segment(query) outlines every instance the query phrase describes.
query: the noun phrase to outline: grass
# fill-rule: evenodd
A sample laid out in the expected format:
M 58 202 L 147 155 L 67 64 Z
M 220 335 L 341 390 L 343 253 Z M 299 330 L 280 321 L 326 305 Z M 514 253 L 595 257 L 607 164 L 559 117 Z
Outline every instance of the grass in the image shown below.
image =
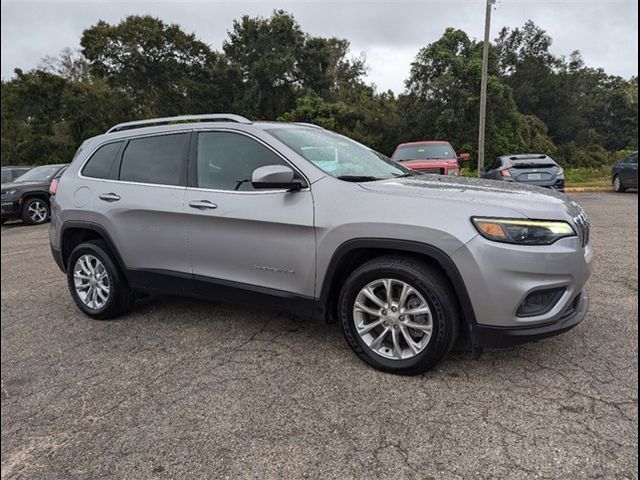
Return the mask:
M 565 177 L 567 186 L 574 187 L 606 187 L 610 186 L 611 180 L 611 166 L 607 165 L 596 167 L 585 167 L 573 168 L 571 167 L 565 168 Z M 465 177 L 477 178 L 477 169 L 462 168 L 461 175 Z

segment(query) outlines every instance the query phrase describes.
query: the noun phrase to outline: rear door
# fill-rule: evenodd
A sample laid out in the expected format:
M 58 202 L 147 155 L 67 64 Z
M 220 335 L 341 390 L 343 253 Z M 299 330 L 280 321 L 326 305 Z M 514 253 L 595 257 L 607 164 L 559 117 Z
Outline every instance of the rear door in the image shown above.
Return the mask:
M 191 261 L 195 278 L 202 294 L 217 297 L 221 285 L 287 297 L 314 297 L 315 244 L 313 202 L 308 183 L 300 172 L 296 173 L 308 185 L 300 191 L 290 192 L 283 190 L 255 190 L 250 182 L 253 171 L 260 166 L 279 164 L 293 167 L 280 155 L 266 144 L 243 132 L 218 130 L 195 133 L 192 140 L 189 187 L 185 196 L 185 214 Z
M 106 145 L 98 149 L 82 170 L 82 175 L 90 180 L 94 219 L 110 236 L 122 258 L 133 284 L 160 290 L 186 289 L 192 287 L 192 275 L 186 247 L 185 226 L 182 214 L 187 175 L 187 159 L 190 133 L 182 132 L 133 138 L 127 141 Z M 104 162 L 92 161 L 93 157 L 99 158 L 102 150 L 106 158 Z M 115 161 L 111 162 L 114 150 L 117 150 Z

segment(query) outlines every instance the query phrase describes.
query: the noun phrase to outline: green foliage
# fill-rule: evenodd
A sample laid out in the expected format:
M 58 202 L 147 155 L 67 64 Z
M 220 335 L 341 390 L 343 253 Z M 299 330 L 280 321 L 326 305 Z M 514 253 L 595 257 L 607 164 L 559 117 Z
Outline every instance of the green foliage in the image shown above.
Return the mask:
M 477 133 L 482 44 L 453 27 L 417 53 L 404 92 L 397 97 L 391 92 L 379 92 L 362 81 L 367 68 L 363 58 L 350 56 L 348 40 L 312 36 L 304 32 L 292 15 L 278 9 L 269 18 L 244 16 L 234 22 L 220 53 L 177 26 L 149 16 L 131 16 L 114 25 L 101 21 L 82 32 L 80 52 L 66 49 L 58 56 L 45 58 L 39 67 L 27 73 L 17 69 L 15 77 L 2 81 L 1 128 L 2 164 L 67 162 L 84 139 L 101 133 L 115 123 L 139 118 L 212 112 L 236 112 L 256 119 L 309 122 L 343 133 L 390 156 L 398 142 L 441 139 L 450 141 L 459 153 L 468 152 L 477 157 Z M 531 21 L 521 28 L 503 29 L 490 50 L 486 143 L 487 161 L 502 153 L 545 152 L 560 161 L 577 178 L 587 175 L 601 176 L 628 149 L 637 149 L 638 77 L 627 80 L 585 66 L 578 51 L 565 58 L 550 54 L 552 39 Z M 472 176 L 476 168 L 472 162 L 462 172 Z

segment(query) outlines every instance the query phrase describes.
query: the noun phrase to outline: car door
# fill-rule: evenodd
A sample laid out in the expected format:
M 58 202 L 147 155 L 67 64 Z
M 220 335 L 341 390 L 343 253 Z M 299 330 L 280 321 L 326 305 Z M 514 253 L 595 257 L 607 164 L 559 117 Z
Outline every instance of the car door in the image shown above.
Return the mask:
M 628 157 L 625 161 L 624 165 L 623 176 L 623 184 L 628 187 L 637 188 L 638 184 L 638 175 L 637 156 L 637 152 Z
M 182 214 L 187 174 L 187 161 L 190 133 L 182 132 L 133 138 L 129 140 L 104 145 L 96 151 L 82 169 L 81 175 L 86 177 L 92 199 L 93 221 L 108 234 L 118 251 L 127 270 L 129 280 L 135 285 L 150 289 L 172 291 L 193 288 L 191 267 L 186 246 L 185 226 Z M 100 162 L 102 156 L 107 158 Z
M 193 134 L 190 158 L 189 186 L 185 196 L 185 212 L 189 249 L 195 280 L 201 294 L 213 297 L 219 296 L 222 291 L 228 299 L 233 290 L 279 296 L 284 300 L 293 298 L 308 299 L 313 297 L 315 285 L 315 241 L 313 199 L 308 183 L 299 172 L 271 147 L 248 134 L 239 131 L 211 130 Z M 291 192 L 284 190 L 255 190 L 250 182 L 253 170 L 266 165 L 289 165 L 306 185 L 299 191 Z

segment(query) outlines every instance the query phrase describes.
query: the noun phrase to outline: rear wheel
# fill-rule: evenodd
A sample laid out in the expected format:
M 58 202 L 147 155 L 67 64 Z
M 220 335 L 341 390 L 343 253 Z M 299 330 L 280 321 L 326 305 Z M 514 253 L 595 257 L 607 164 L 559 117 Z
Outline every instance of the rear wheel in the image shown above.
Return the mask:
M 448 279 L 438 270 L 428 264 L 408 257 L 396 256 L 385 256 L 368 262 L 357 269 L 349 276 L 342 289 L 339 300 L 339 316 L 344 335 L 349 345 L 359 357 L 373 367 L 386 372 L 409 375 L 422 373 L 437 364 L 452 348 L 457 338 L 460 321 L 460 315 L 456 297 Z
M 95 319 L 104 320 L 116 317 L 126 312 L 133 306 L 135 298 L 126 281 L 112 257 L 104 241 L 96 240 L 78 245 L 72 252 L 69 258 L 67 269 L 68 286 L 75 303 L 82 312 Z
M 36 225 L 44 223 L 49 219 L 50 213 L 50 208 L 47 201 L 39 197 L 27 198 L 23 204 L 21 216 L 24 223 L 31 225 Z
M 618 193 L 622 193 L 626 191 L 626 188 L 625 188 L 619 175 L 615 175 L 613 179 L 613 180 L 612 184 L 614 192 Z

